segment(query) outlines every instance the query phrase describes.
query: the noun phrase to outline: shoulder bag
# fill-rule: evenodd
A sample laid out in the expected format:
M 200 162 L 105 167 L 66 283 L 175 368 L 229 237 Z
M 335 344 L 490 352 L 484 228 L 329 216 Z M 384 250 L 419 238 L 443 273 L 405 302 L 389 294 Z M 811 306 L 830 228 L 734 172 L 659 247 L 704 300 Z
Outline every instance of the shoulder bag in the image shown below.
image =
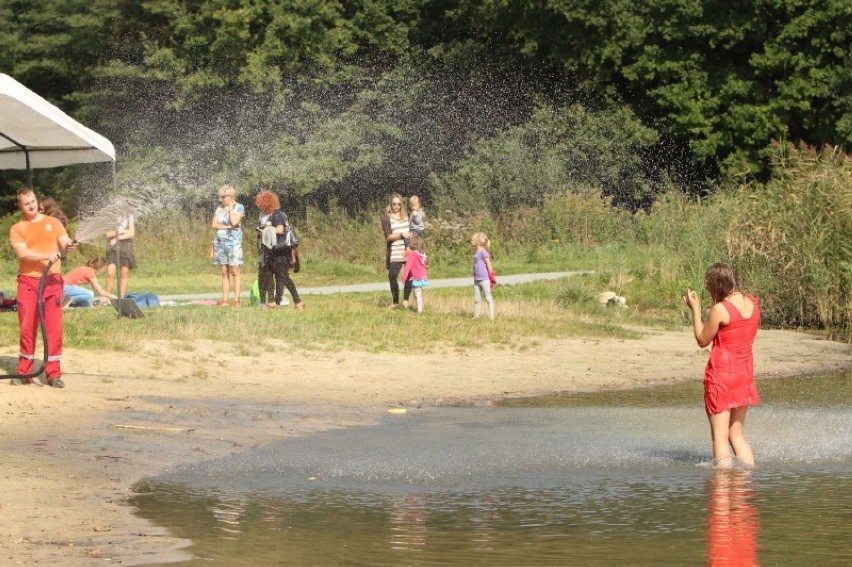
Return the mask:
M 296 233 L 285 216 L 284 231 L 282 234 L 277 235 L 276 243 L 273 249 L 277 251 L 288 249 L 292 249 L 298 247 L 299 241 Z
M 278 241 L 276 244 L 277 247 L 290 248 L 295 248 L 299 246 L 299 241 L 297 236 L 293 228 L 288 222 L 285 226 L 285 232 L 278 236 Z

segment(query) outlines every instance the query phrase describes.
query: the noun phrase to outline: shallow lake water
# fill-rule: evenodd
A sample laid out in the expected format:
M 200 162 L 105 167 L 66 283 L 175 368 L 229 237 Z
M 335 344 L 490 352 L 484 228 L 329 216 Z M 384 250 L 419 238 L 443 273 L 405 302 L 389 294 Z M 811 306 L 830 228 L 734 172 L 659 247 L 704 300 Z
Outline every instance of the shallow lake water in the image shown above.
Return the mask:
M 184 467 L 139 483 L 133 502 L 140 515 L 193 542 L 190 565 L 552 565 L 675 564 L 852 565 L 852 371 L 825 376 L 764 380 L 758 383 L 764 403 L 749 412 L 746 431 L 760 463 L 756 470 L 712 471 L 708 427 L 701 405 L 701 384 L 514 401 L 501 407 L 425 408 L 387 417 L 377 426 L 331 431 L 283 441 L 269 447 Z

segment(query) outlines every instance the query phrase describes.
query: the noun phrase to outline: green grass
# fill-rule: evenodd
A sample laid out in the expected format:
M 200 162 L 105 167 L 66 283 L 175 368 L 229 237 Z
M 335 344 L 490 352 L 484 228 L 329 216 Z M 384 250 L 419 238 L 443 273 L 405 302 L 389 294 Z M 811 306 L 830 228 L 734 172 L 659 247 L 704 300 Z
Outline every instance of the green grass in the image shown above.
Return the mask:
M 659 263 L 669 253 L 664 249 L 635 244 L 627 245 L 614 243 L 588 247 L 580 247 L 552 242 L 534 247 L 524 248 L 495 244 L 492 254 L 497 275 L 585 270 L 608 274 L 634 271 L 645 272 L 648 265 Z M 203 252 L 169 260 L 153 255 L 153 251 L 144 241 L 136 246 L 139 266 L 130 275 L 129 291 L 147 291 L 162 295 L 216 293 L 221 291 L 220 269 L 205 258 Z M 364 283 L 387 282 L 387 275 L 383 261 L 381 243 L 379 238 L 377 260 L 371 264 L 348 263 L 342 259 L 318 255 L 316 242 L 308 240 L 301 247 L 301 271 L 297 274 L 291 274 L 298 287 L 332 286 Z M 471 277 L 473 249 L 467 245 L 447 255 L 438 251 L 430 255 L 429 274 L 431 279 Z M 242 269 L 243 289 L 247 291 L 257 276 L 257 261 L 251 246 L 247 246 L 246 259 Z M 0 289 L 14 295 L 17 263 L 7 262 L 0 270 Z M 96 250 L 73 251 L 63 266 L 63 272 L 84 263 L 86 258 L 96 254 Z M 103 271 L 99 276 L 100 284 L 105 285 L 106 275 Z M 624 290 L 612 289 L 620 293 Z
M 467 288 L 434 289 L 425 291 L 426 311 L 420 315 L 408 310 L 388 310 L 389 292 L 307 296 L 308 309 L 302 312 L 286 308 L 271 310 L 249 307 L 237 309 L 189 305 L 143 309 L 147 317 L 137 320 L 116 317 L 114 311 L 108 308 L 76 309 L 65 312 L 65 344 L 69 347 L 133 352 L 139 344 L 148 341 L 172 341 L 174 349 L 191 352 L 197 340 L 212 340 L 230 344 L 233 354 L 244 356 L 291 348 L 320 351 L 345 349 L 375 352 L 396 352 L 405 344 L 427 352 L 437 349 L 474 349 L 486 346 L 522 350 L 536 346 L 543 338 L 584 337 L 637 338 L 639 334 L 624 327 L 639 322 L 629 311 L 592 307 L 584 300 L 582 307 L 560 300 L 560 291 L 569 280 L 524 285 L 498 287 L 495 296 L 498 317 L 494 321 L 471 319 L 472 290 Z M 0 316 L 0 328 L 8 337 L 17 335 L 17 317 L 9 312 Z
M 257 308 L 228 309 L 190 305 L 145 309 L 145 320 L 116 319 L 113 309 L 79 309 L 66 312 L 65 343 L 71 347 L 133 352 L 141 341 L 173 340 L 173 348 L 191 352 L 196 341 L 206 339 L 232 344 L 234 354 L 244 356 L 289 348 L 315 350 L 342 349 L 393 352 L 408 340 L 420 350 L 495 348 L 525 350 L 549 338 L 586 337 L 638 338 L 635 328 L 648 325 L 671 328 L 687 324 L 679 288 L 664 267 L 674 260 L 663 250 L 645 246 L 607 245 L 580 249 L 552 243 L 530 251 L 494 252 L 498 275 L 573 270 L 594 270 L 594 274 L 514 286 L 500 285 L 496 289 L 497 320 L 471 320 L 472 288 L 426 289 L 426 312 L 420 315 L 407 311 L 389 311 L 390 292 L 303 296 L 309 307 L 304 313 L 292 309 L 264 310 Z M 166 274 L 143 264 L 131 276 L 131 290 L 146 290 L 161 294 L 219 292 L 218 269 L 202 260 L 191 260 L 182 272 Z M 386 272 L 379 268 L 308 256 L 295 280 L 299 287 L 386 281 Z M 597 294 L 608 289 L 628 298 L 629 309 L 605 308 L 596 301 Z M 430 265 L 430 278 L 470 276 L 470 266 L 437 265 Z M 0 328 L 10 336 L 17 335 L 17 318 L 12 313 L 0 315 Z M 246 288 L 256 276 L 248 263 L 243 275 Z

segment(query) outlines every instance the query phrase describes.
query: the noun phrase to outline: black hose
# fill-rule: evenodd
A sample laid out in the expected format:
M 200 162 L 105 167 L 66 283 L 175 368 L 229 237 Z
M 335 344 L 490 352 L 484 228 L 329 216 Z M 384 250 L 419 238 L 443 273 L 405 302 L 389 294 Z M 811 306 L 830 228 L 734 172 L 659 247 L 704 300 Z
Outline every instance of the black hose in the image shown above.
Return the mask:
M 49 270 L 54 262 L 50 261 L 43 270 L 37 292 L 38 301 L 37 302 L 37 312 L 41 329 L 43 348 L 43 358 L 40 366 L 32 372 L 27 374 L 16 374 L 0 375 L 0 379 L 29 379 L 34 378 L 44 373 L 46 361 L 48 360 L 48 350 L 47 333 L 44 322 L 44 303 L 43 292 Z

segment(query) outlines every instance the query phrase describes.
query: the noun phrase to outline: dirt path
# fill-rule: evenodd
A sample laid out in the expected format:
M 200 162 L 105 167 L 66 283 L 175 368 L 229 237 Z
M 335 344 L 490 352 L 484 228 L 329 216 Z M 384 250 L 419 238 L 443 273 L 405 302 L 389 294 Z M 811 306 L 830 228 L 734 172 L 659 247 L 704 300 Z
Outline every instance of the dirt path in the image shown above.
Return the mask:
M 40 385 L 10 387 L 3 382 L 2 438 L 1 445 L 4 490 L 0 505 L 0 554 L 4 564 L 77 566 L 110 563 L 127 565 L 178 560 L 186 543 L 135 517 L 125 502 L 135 481 L 175 464 L 221 456 L 293 435 L 374 422 L 392 405 L 430 405 L 603 388 L 626 388 L 673 381 L 700 380 L 708 352 L 695 347 L 689 331 L 649 331 L 639 340 L 591 339 L 544 341 L 527 350 L 455 350 L 406 358 L 413 376 L 391 370 L 399 365 L 398 355 L 345 352 L 291 354 L 286 374 L 268 375 L 277 355 L 240 356 L 234 347 L 205 341 L 188 349 L 184 343 L 149 344 L 141 353 L 65 350 L 66 390 L 56 390 Z M 849 345 L 826 341 L 790 331 L 761 331 L 755 350 L 759 378 L 852 368 Z M 8 368 L 15 352 L 0 349 L 0 361 Z

